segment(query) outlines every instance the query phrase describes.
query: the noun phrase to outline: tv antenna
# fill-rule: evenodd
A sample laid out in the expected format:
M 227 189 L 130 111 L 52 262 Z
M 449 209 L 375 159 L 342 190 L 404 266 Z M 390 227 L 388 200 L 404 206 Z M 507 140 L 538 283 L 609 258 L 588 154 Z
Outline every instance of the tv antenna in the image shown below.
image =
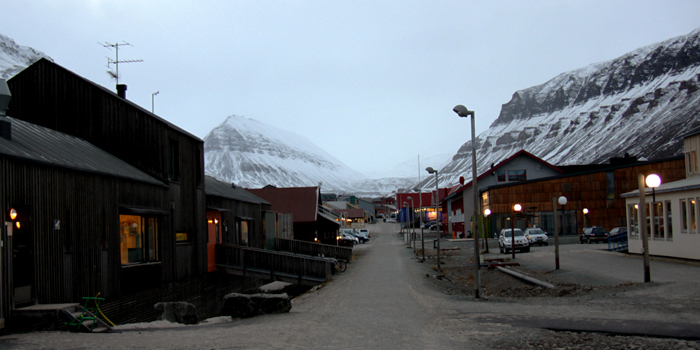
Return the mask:
M 134 46 L 124 41 L 121 43 L 115 43 L 113 44 L 108 42 L 102 43 L 97 43 L 108 49 L 114 48 L 116 53 L 115 60 L 110 59 L 112 58 L 107 57 L 108 61 L 107 66 L 109 69 L 111 64 L 114 64 L 116 68 L 116 72 L 108 71 L 108 72 L 116 81 L 118 86 L 119 82 L 119 72 L 118 68 L 120 63 L 129 63 L 144 62 L 140 59 L 134 60 L 119 60 L 119 46 Z

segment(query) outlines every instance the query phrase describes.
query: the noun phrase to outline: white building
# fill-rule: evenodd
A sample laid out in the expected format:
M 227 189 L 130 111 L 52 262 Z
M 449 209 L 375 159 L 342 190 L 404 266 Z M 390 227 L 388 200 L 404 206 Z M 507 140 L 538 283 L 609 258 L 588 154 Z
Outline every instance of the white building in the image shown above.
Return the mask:
M 650 187 L 645 189 L 646 232 L 648 237 L 650 255 L 700 260 L 700 231 L 697 223 L 700 218 L 700 174 L 697 156 L 700 150 L 700 127 L 693 130 L 684 136 L 686 179 L 662 184 L 653 191 Z M 638 227 L 640 214 L 639 201 L 639 190 L 622 194 L 626 199 L 627 224 L 629 240 L 629 252 L 642 254 L 643 250 L 642 241 Z

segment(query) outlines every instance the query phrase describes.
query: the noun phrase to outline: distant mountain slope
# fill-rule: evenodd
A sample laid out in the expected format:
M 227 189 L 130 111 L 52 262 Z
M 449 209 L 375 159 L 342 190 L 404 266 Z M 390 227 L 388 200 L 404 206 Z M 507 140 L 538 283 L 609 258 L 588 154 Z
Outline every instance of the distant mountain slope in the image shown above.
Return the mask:
M 482 172 L 521 149 L 525 150 L 555 165 L 605 163 L 609 158 L 629 154 L 650 159 L 664 158 L 681 154 L 683 143 L 680 137 L 684 132 L 700 125 L 700 28 L 688 34 L 638 49 L 608 62 L 593 64 L 581 69 L 561 74 L 543 84 L 515 92 L 509 102 L 503 105 L 499 116 L 488 130 L 479 135 L 476 140 L 478 172 Z M 456 185 L 460 176 L 471 179 L 471 141 L 460 147 L 452 162 L 440 170 L 440 186 Z M 434 179 L 425 179 L 424 186 L 434 185 Z
M 270 184 L 279 187 L 306 186 L 315 186 L 321 183 L 323 192 L 338 192 L 347 193 L 353 190 L 352 182 L 363 179 L 363 175 L 353 170 L 303 137 L 248 118 L 233 115 L 229 117 L 221 124 L 212 130 L 204 139 L 205 172 L 221 180 L 235 183 L 246 188 L 259 188 Z
M 33 63 L 43 57 L 53 61 L 50 57 L 45 54 L 30 47 L 17 45 L 14 40 L 4 35 L 0 34 L 0 79 L 5 79 L 7 80 Z

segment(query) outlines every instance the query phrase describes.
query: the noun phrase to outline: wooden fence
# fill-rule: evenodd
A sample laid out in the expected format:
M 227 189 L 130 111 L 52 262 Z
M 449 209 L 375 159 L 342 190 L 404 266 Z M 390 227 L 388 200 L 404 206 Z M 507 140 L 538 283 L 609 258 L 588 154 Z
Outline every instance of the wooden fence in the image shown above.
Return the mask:
M 284 252 L 278 252 L 229 244 L 219 244 L 215 246 L 216 254 L 216 261 L 217 267 L 224 269 L 227 273 L 273 281 L 281 281 L 303 285 L 314 286 L 325 282 L 331 278 L 331 262 L 327 259 L 317 257 L 305 256 Z
M 352 259 L 352 248 L 323 244 L 312 242 L 279 238 L 275 238 L 275 251 L 290 252 L 290 253 L 314 256 L 318 256 L 321 254 L 326 257 L 332 257 L 348 261 Z

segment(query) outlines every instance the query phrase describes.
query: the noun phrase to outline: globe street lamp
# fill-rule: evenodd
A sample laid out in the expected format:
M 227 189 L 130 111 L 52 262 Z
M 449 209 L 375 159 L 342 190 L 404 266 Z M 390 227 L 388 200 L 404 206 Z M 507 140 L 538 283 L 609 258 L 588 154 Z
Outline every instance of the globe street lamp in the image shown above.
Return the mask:
M 561 206 L 562 212 L 562 225 L 561 223 L 562 229 L 561 228 L 562 233 L 563 233 L 565 226 L 565 214 L 564 207 L 567 203 L 568 201 L 566 197 L 564 196 L 560 196 L 557 201 Z M 560 267 L 559 258 L 559 236 L 557 232 L 555 230 L 555 268 L 557 271 Z
M 656 174 L 650 174 L 644 179 L 644 174 L 639 174 L 638 178 L 639 188 L 639 212 L 640 210 L 639 219 L 639 230 L 642 237 L 644 264 L 644 283 L 650 282 L 650 267 L 649 246 L 648 239 L 645 197 L 645 191 L 644 184 L 652 188 L 653 201 L 650 210 L 655 202 L 655 188 L 661 185 L 661 178 Z
M 584 226 L 583 224 L 584 230 L 586 226 L 587 228 L 586 220 L 586 216 L 589 212 L 588 208 L 585 208 L 581 211 L 583 212 L 583 216 Z
M 435 174 L 436 191 L 435 200 L 436 222 L 436 230 L 438 231 L 437 244 L 437 269 L 439 274 L 442 275 L 441 267 L 440 252 L 440 241 L 441 231 L 439 223 L 439 197 L 438 174 L 438 170 L 436 170 L 431 167 L 427 167 L 426 170 L 429 174 Z
M 651 174 L 646 177 L 646 178 L 645 182 L 647 186 L 652 188 L 653 202 L 654 203 L 656 202 L 655 197 L 655 188 L 659 187 L 661 183 L 661 178 L 656 174 Z
M 515 213 L 519 213 L 522 209 L 522 206 L 519 204 L 515 204 L 513 207 L 513 211 L 511 211 L 511 247 L 512 259 L 515 259 L 515 235 L 514 231 L 515 221 Z
M 472 157 L 472 187 L 474 204 L 473 211 L 474 229 L 473 236 L 474 240 L 475 268 L 476 283 L 477 287 L 475 290 L 475 297 L 479 299 L 481 294 L 480 267 L 480 262 L 478 217 L 480 213 L 479 202 L 478 198 L 479 194 L 477 183 L 477 170 L 475 136 L 475 112 L 469 110 L 463 105 L 458 105 L 453 108 L 454 112 L 458 114 L 459 117 L 471 117 L 471 135 Z M 467 222 L 465 213 L 464 221 L 465 227 L 465 232 Z M 463 199 L 466 204 L 466 198 Z M 463 207 L 466 209 L 466 205 Z
M 424 240 L 423 225 L 423 221 L 422 196 L 422 188 L 417 187 L 413 189 L 419 193 L 419 219 L 421 230 L 422 250 L 422 261 L 425 261 L 425 253 Z
M 490 235 L 491 227 L 490 221 L 489 218 L 491 214 L 491 210 L 489 209 L 485 209 L 484 211 L 484 215 L 486 219 L 484 229 L 484 235 L 485 237 L 489 235 Z M 488 239 L 486 242 L 488 249 Z

